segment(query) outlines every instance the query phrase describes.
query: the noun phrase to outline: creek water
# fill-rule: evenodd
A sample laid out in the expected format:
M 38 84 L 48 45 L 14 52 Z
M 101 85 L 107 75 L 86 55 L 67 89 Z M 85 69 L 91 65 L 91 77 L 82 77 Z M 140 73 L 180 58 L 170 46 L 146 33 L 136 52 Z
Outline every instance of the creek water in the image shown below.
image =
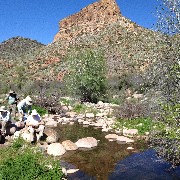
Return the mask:
M 60 142 L 66 140 L 70 140 L 75 143 L 78 139 L 86 137 L 93 137 L 99 140 L 98 146 L 96 148 L 88 150 L 83 150 L 69 151 L 64 154 L 61 158 L 61 165 L 69 169 L 79 169 L 74 173 L 68 175 L 68 180 L 162 180 L 173 180 L 180 179 L 180 167 L 175 170 L 170 169 L 170 164 L 169 164 L 161 159 L 157 158 L 155 151 L 152 149 L 148 149 L 147 143 L 142 141 L 138 141 L 132 144 L 119 144 L 116 142 L 109 142 L 105 137 L 106 133 L 101 131 L 101 129 L 96 129 L 91 126 L 85 127 L 76 123 L 73 125 L 59 125 L 56 129 L 60 135 Z M 135 150 L 127 150 L 128 146 L 132 146 Z

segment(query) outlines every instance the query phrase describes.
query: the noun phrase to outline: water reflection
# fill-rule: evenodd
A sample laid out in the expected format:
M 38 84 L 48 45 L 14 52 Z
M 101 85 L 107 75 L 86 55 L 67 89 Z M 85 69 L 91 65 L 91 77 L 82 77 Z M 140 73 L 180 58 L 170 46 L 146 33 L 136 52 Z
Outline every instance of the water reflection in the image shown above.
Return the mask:
M 109 175 L 108 179 L 111 180 L 120 180 L 118 179 L 127 180 L 179 180 L 180 178 L 180 167 L 176 168 L 175 170 L 171 169 L 171 168 L 170 164 L 163 160 L 164 159 L 157 158 L 155 151 L 151 149 L 148 150 L 140 153 L 136 153 L 122 160 L 117 163 L 113 172 Z
M 105 136 L 108 133 L 102 132 L 101 133 L 101 129 L 94 129 L 93 127 L 89 127 L 83 128 L 82 125 L 76 124 L 72 125 L 63 125 L 58 126 L 57 131 L 59 132 L 61 139 L 60 137 L 60 142 L 64 141 L 65 140 L 70 140 L 74 142 L 81 138 L 88 137 L 93 137 L 97 139 L 98 140 L 100 140 L 97 147 L 93 149 L 86 151 L 82 150 L 70 151 L 65 154 L 61 159 L 62 159 L 68 164 L 74 165 L 76 169 L 80 169 L 80 171 L 72 175 L 68 178 L 72 178 L 71 176 L 76 176 L 76 179 L 78 179 L 80 174 L 85 173 L 84 178 L 89 179 L 94 179 L 104 180 L 108 179 L 109 174 L 112 173 L 115 167 L 116 163 L 128 156 L 129 156 L 135 152 L 139 152 L 140 150 L 145 149 L 147 148 L 147 144 L 143 142 L 138 142 L 133 144 L 133 145 L 134 150 L 127 150 L 127 147 L 132 146 L 132 145 L 123 144 L 119 144 L 116 142 L 109 142 L 106 138 L 105 140 Z M 83 178 L 81 175 L 81 179 Z

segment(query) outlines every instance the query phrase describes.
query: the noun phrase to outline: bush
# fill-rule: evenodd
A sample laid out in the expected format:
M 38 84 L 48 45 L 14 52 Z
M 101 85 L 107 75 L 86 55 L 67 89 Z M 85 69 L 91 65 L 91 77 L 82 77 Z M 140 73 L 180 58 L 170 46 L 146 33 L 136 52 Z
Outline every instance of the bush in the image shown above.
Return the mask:
M 17 145 L 14 145 L 5 149 L 1 150 L 0 155 L 1 155 L 0 166 L 1 166 L 0 171 L 0 179 L 5 180 L 26 180 L 30 179 L 45 180 L 58 179 L 62 179 L 64 176 L 61 169 L 60 165 L 58 161 L 54 161 L 53 159 L 45 157 L 42 153 L 39 152 L 31 146 L 26 144 L 25 146 L 20 148 L 19 146 L 21 143 L 19 144 L 20 140 L 18 140 L 14 143 Z
M 114 123 L 114 128 L 123 129 L 121 128 L 125 127 L 129 129 L 138 129 L 138 133 L 142 135 L 146 134 L 144 133 L 146 132 L 150 132 L 152 127 L 152 120 L 149 118 L 138 118 L 129 120 L 125 119 L 121 119 L 117 120 L 115 124 Z
M 14 149 L 17 150 L 21 148 L 25 142 L 23 139 L 19 138 L 17 139 L 15 139 L 11 146 L 13 150 Z
M 156 132 L 156 131 L 152 133 L 151 138 L 151 146 L 155 147 L 156 150 L 160 156 L 161 156 L 168 161 L 174 166 L 180 165 L 180 128 L 179 130 L 180 124 L 179 114 L 180 110 L 180 103 L 173 105 L 166 105 L 168 104 L 163 105 L 159 118 L 159 119 L 164 126 L 166 128 L 161 129 L 161 131 Z
M 34 105 L 37 106 L 39 106 L 37 108 L 44 113 L 45 113 L 45 110 L 47 110 L 46 112 L 54 114 L 62 112 L 61 111 L 61 106 L 59 102 L 60 96 L 61 96 L 60 91 L 61 90 L 57 88 L 60 86 L 55 87 L 55 85 L 52 81 L 52 85 L 51 83 L 48 83 L 41 81 L 37 82 L 36 83 L 36 92 L 37 96 L 36 96 Z M 42 108 L 41 110 L 38 108 L 40 107 Z M 54 85 L 51 87 L 49 86 Z
M 75 111 L 77 113 L 84 113 L 86 111 L 87 107 L 83 104 L 77 104 L 73 107 L 73 111 Z
M 172 60 L 168 60 L 164 62 L 158 63 L 160 64 L 155 64 L 152 70 L 154 78 L 151 77 L 152 82 L 150 81 L 156 91 L 158 90 L 161 94 L 161 98 L 159 100 L 160 102 L 159 109 L 155 111 L 156 116 L 156 120 L 162 122 L 166 128 L 160 131 L 161 132 L 156 132 L 152 133 L 151 140 L 151 144 L 156 150 L 160 156 L 161 156 L 168 161 L 174 166 L 180 164 L 180 142 L 179 135 L 180 119 L 179 114 L 180 110 L 179 97 L 179 90 L 180 80 L 179 75 L 180 71 L 180 67 L 177 61 L 177 60 L 170 59 Z M 178 55 L 174 55 L 175 58 Z
M 98 100 L 103 98 L 106 92 L 107 85 L 106 78 L 106 67 L 104 58 L 101 52 L 97 52 L 96 50 L 86 49 L 80 52 L 76 51 L 71 52 L 69 56 L 66 57 L 67 66 L 68 66 L 69 73 L 65 75 L 65 80 L 64 78 L 67 87 L 70 93 L 76 96 L 80 97 L 81 101 L 92 102 L 96 103 Z
M 46 109 L 36 105 L 32 105 L 32 109 L 36 109 L 39 115 L 42 116 L 48 113 L 48 109 L 47 111 Z
M 149 108 L 147 104 L 143 102 L 136 101 L 132 102 L 134 101 L 124 101 L 124 103 L 120 105 L 120 106 L 115 109 L 115 116 L 120 119 L 133 119 L 137 118 L 148 117 L 148 110 Z

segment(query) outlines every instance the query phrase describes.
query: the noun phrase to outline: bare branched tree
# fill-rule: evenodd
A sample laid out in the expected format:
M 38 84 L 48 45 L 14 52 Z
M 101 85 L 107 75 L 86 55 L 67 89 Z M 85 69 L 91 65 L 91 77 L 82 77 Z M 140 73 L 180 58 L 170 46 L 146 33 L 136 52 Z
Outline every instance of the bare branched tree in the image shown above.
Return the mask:
M 161 109 L 160 116 L 157 118 L 167 127 L 160 132 L 156 132 L 152 135 L 151 140 L 152 146 L 154 146 L 160 156 L 164 158 L 168 161 L 171 162 L 173 167 L 180 165 L 180 130 L 179 132 L 180 126 L 180 100 L 179 102 L 180 94 L 180 38 L 179 34 L 180 30 L 180 0 L 160 0 L 160 6 L 157 13 L 158 17 L 157 26 L 157 31 L 160 32 L 159 35 L 165 37 L 162 39 L 157 37 L 159 41 L 161 41 L 162 48 L 161 55 L 158 62 L 152 70 L 154 70 L 154 78 L 156 81 L 156 86 L 162 94 L 164 99 L 161 103 L 162 108 Z

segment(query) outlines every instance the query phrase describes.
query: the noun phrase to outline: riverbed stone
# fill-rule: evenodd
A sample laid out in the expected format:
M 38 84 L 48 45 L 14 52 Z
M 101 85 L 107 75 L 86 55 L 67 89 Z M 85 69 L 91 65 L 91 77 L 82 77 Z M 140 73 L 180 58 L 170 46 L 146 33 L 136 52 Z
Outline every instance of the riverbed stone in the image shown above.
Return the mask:
M 54 120 L 54 115 L 50 114 L 48 114 L 48 116 L 43 117 L 43 121 L 46 122 Z
M 72 125 L 75 123 L 73 122 L 68 123 L 71 125 Z
M 106 115 L 105 113 L 98 113 L 97 112 L 96 117 L 102 117 Z
M 78 148 L 76 144 L 69 140 L 65 140 L 67 141 L 63 141 L 62 144 L 65 148 L 67 151 L 73 150 L 77 150 Z
M 115 139 L 116 140 L 118 136 L 117 134 L 109 134 L 104 137 L 107 139 Z
M 134 140 L 124 136 L 118 136 L 117 139 L 116 139 L 119 144 L 133 143 L 134 141 Z
M 93 124 L 95 125 L 93 126 L 98 127 L 102 127 L 103 125 L 103 123 L 99 122 Z
M 79 139 L 75 144 L 80 148 L 91 148 L 96 147 L 98 142 L 95 138 L 91 137 L 87 137 L 85 138 Z
M 72 118 L 77 116 L 77 113 L 75 112 L 69 112 L 71 111 L 65 113 L 66 117 L 71 117 Z
M 95 117 L 94 113 L 86 113 L 86 118 L 94 118 Z
M 78 171 L 80 170 L 78 169 L 68 169 L 67 172 L 67 174 L 72 174 L 77 172 Z
M 45 126 L 48 127 L 57 127 L 57 123 L 58 125 L 57 121 L 52 120 L 47 122 L 46 122 Z
M 58 141 L 59 137 L 59 136 L 57 132 L 57 131 L 51 128 L 45 128 L 44 131 L 44 135 L 46 138 L 46 142 L 49 143 L 54 143 Z
M 85 121 L 82 119 L 78 119 L 78 123 L 83 123 Z
M 47 153 L 50 155 L 56 156 L 60 156 L 64 154 L 65 154 L 66 151 L 63 145 L 59 143 L 54 143 L 50 144 L 47 148 Z
M 123 129 L 123 135 L 137 135 L 138 133 L 138 129 Z
M 127 150 L 134 150 L 134 148 L 132 147 L 127 147 Z
M 102 107 L 104 107 L 104 103 L 102 101 L 98 101 L 97 106 Z
M 83 125 L 89 125 L 91 123 L 88 121 L 83 121 Z
M 104 127 L 103 129 L 102 127 L 102 132 L 108 132 L 110 130 L 108 128 Z

